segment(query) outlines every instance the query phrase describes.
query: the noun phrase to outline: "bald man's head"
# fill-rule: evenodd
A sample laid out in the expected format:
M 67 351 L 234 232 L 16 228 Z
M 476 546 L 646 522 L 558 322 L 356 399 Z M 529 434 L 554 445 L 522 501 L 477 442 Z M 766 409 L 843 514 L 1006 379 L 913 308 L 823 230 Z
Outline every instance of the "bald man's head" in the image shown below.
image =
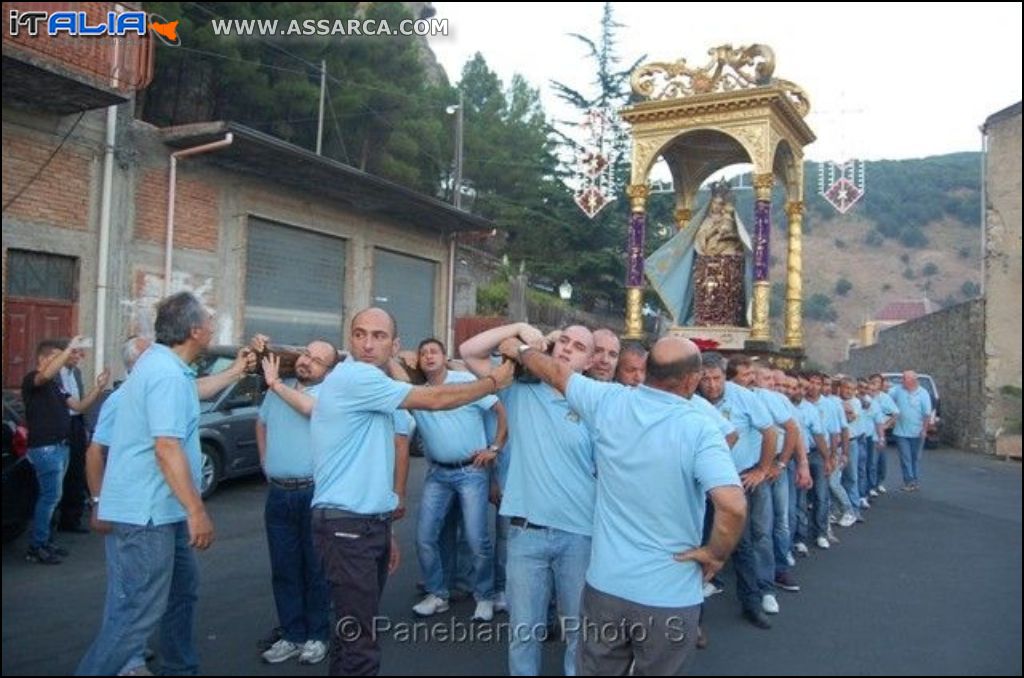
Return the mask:
M 398 351 L 397 334 L 397 325 L 392 315 L 384 309 L 372 307 L 358 312 L 353 318 L 350 330 L 350 351 L 356 360 L 382 366 Z
M 685 338 L 670 336 L 658 340 L 651 349 L 647 359 L 646 378 L 649 386 L 688 397 L 695 391 L 701 375 L 701 362 L 700 351 L 696 344 Z

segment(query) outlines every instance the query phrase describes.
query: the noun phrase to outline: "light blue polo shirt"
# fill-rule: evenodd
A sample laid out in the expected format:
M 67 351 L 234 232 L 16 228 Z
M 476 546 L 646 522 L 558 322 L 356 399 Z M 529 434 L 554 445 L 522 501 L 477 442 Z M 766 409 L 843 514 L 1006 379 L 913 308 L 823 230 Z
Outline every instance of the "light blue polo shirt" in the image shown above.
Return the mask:
M 814 440 L 814 436 L 819 435 L 823 436 L 828 442 L 828 433 L 825 428 L 821 410 L 814 404 L 806 400 L 802 400 L 796 408 L 798 415 L 797 419 L 806 448 L 808 452 L 818 447 Z M 828 452 L 828 450 L 820 451 L 819 452 Z
M 412 416 L 408 411 L 399 409 L 394 412 L 393 419 L 394 431 L 395 435 L 403 437 L 410 437 L 416 425 Z
M 516 382 L 498 394 L 508 412 L 509 440 L 503 453 L 511 455 L 500 511 L 500 515 L 526 518 L 529 522 L 585 536 L 592 535 L 596 483 L 592 441 L 587 426 L 559 392 L 547 384 Z
M 879 391 L 875 399 L 879 404 L 883 417 L 883 421 L 894 415 L 899 415 L 899 410 L 889 393 L 885 391 Z
M 721 412 L 701 395 L 694 393 L 688 400 L 695 408 L 713 421 L 716 425 L 724 437 L 737 432 L 736 426 L 729 420 L 723 416 Z
M 776 455 L 781 454 L 784 446 L 785 429 L 783 425 L 793 417 L 793 412 L 791 408 L 791 404 L 786 397 L 775 391 L 756 387 L 751 389 L 761 400 L 773 422 L 776 433 Z
M 901 385 L 897 385 L 890 390 L 890 394 L 900 412 L 893 431 L 894 435 L 904 437 L 920 437 L 926 420 L 930 415 L 932 408 L 931 400 L 927 391 L 919 385 L 913 392 L 909 392 Z
M 499 400 L 493 395 L 488 395 L 480 399 L 456 409 L 444 411 L 429 411 L 417 410 L 411 411 L 426 445 L 426 452 L 431 460 L 443 463 L 455 463 L 464 461 L 472 457 L 475 452 L 486 448 L 489 444 L 486 431 L 485 420 L 487 413 Z M 443 384 L 457 384 L 475 382 L 476 378 L 470 373 L 449 370 Z
M 758 396 L 748 389 L 726 381 L 723 396 L 717 403 L 713 403 L 722 415 L 734 425 L 738 434 L 738 439 L 732 450 L 732 457 L 737 471 L 744 471 L 759 463 L 763 436 L 761 430 L 772 427 L 772 419 Z
M 842 400 L 836 395 L 829 396 L 823 396 L 822 399 L 826 401 L 828 407 L 832 409 L 835 419 L 839 424 L 841 434 L 842 429 L 850 429 L 850 424 L 846 417 L 845 411 L 843 407 Z
M 844 419 L 848 422 L 850 430 L 851 437 L 859 436 L 863 434 L 864 414 L 863 408 L 859 398 L 854 397 L 847 400 L 841 401 Z M 846 419 L 846 407 L 852 409 L 854 416 L 853 420 Z
M 264 471 L 268 477 L 282 479 L 298 479 L 311 478 L 313 474 L 313 462 L 312 443 L 310 431 L 310 419 L 296 410 L 272 390 L 267 392 L 259 410 L 259 419 L 266 427 L 266 454 Z M 322 384 L 316 384 L 303 390 L 303 393 L 315 399 Z M 298 383 L 296 379 L 285 380 L 286 385 L 292 388 L 297 388 Z
M 311 419 L 315 489 L 312 506 L 339 508 L 361 514 L 375 514 L 393 511 L 398 505 L 398 496 L 394 493 L 395 435 L 394 414 L 412 389 L 412 385 L 392 380 L 377 367 L 350 358 L 336 367 L 322 383 Z
M 804 400 L 809 402 L 818 409 L 821 419 L 822 424 L 826 432 L 826 438 L 831 446 L 830 436 L 841 434 L 842 426 L 836 412 L 831 403 L 825 396 L 819 396 L 817 401 Z
M 114 426 L 116 418 L 118 403 L 123 395 L 123 389 L 119 388 L 111 393 L 104 401 L 97 419 L 97 423 L 92 436 L 92 441 L 98 444 L 109 448 L 113 439 Z
M 658 607 L 685 607 L 702 603 L 702 570 L 696 562 L 681 563 L 672 559 L 675 554 L 701 546 L 706 493 L 717 487 L 741 484 L 723 436 L 712 419 L 681 397 L 645 386 L 631 387 L 594 381 L 579 374 L 570 377 L 567 394 L 570 406 L 581 415 L 593 433 L 597 473 L 597 496 L 591 558 L 586 577 L 587 583 L 599 591 L 644 605 Z
M 185 509 L 171 490 L 158 464 L 155 452 L 155 437 L 178 438 L 186 456 L 195 488 L 200 486 L 201 458 L 198 430 L 200 410 L 194 371 L 165 345 L 155 344 L 142 354 L 128 378 L 119 389 L 123 394 L 117 404 L 98 516 L 103 520 L 138 525 L 163 525 L 185 520 L 187 516 Z

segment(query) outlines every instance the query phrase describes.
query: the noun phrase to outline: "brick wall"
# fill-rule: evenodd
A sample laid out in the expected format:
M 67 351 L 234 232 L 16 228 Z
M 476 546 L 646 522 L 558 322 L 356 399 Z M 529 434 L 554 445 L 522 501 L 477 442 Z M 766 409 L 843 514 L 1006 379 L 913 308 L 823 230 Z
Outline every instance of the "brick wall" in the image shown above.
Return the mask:
M 217 188 L 213 185 L 183 174 L 179 169 L 177 179 L 174 247 L 212 252 L 217 249 L 220 220 Z M 168 181 L 168 168 L 145 168 L 140 170 L 136 189 L 135 236 L 141 240 L 162 244 L 165 240 L 166 232 Z
M 5 208 L 5 218 L 19 219 L 28 222 L 84 231 L 89 228 L 92 177 L 93 151 L 80 145 L 75 139 L 70 138 L 33 182 L 32 179 L 60 143 L 61 137 L 37 132 L 15 125 L 4 124 L 2 136 L 2 154 L 3 170 L 2 197 L 4 205 L 28 184 L 28 187 L 9 208 Z

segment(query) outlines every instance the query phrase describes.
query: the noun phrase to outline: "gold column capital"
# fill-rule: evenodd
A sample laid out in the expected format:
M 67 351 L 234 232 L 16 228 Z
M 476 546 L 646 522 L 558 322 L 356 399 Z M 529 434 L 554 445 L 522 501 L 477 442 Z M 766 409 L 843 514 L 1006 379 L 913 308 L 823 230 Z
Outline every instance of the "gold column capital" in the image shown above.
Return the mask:
M 770 201 L 771 197 L 772 189 L 774 185 L 774 176 L 772 172 L 753 174 L 753 186 L 755 190 L 756 200 Z
M 683 230 L 692 218 L 692 210 L 689 208 L 679 208 L 674 211 L 673 215 L 675 220 L 677 230 Z
M 630 200 L 631 211 L 636 212 L 645 212 L 647 200 L 650 194 L 650 187 L 646 184 L 631 184 L 626 187 L 626 193 Z
M 789 201 L 786 205 L 786 214 L 791 219 L 801 217 L 805 212 L 805 203 L 802 201 Z
M 626 289 L 626 309 L 625 330 L 624 339 L 633 340 L 642 340 L 644 336 L 642 317 L 644 288 L 632 287 Z

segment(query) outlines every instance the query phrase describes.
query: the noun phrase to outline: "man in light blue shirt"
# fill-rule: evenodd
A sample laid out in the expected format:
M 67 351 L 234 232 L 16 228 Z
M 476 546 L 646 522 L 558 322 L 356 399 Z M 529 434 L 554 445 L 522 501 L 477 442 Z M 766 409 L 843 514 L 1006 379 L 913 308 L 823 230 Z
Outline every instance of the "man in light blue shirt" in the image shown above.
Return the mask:
M 932 415 L 933 408 L 930 396 L 926 390 L 919 385 L 916 372 L 908 370 L 903 372 L 902 384 L 893 388 L 890 394 L 899 412 L 893 433 L 899 451 L 905 491 L 915 491 L 919 489 L 919 459 Z
M 701 376 L 700 350 L 689 340 L 669 336 L 655 344 L 647 361 L 646 384 L 634 388 L 600 383 L 573 372 L 570 365 L 510 339 L 500 345 L 503 356 L 519 359 L 529 370 L 567 396 L 570 406 L 590 428 L 594 439 L 597 468 L 597 492 L 591 562 L 586 575 L 581 623 L 584 639 L 576 667 L 579 675 L 627 675 L 631 666 L 637 675 L 680 675 L 695 647 L 697 619 L 703 598 L 701 583 L 720 569 L 740 536 L 745 511 L 743 493 L 726 444 L 716 424 L 680 396 L 694 389 Z M 709 544 L 700 546 L 705 496 L 709 494 L 716 507 L 715 524 Z M 609 628 L 619 629 L 621 633 L 607 634 Z
M 301 664 L 317 664 L 326 657 L 329 623 L 329 601 L 326 580 L 313 544 L 311 520 L 311 503 L 314 491 L 312 446 L 309 417 L 312 412 L 321 383 L 337 361 L 337 350 L 329 341 L 319 340 L 308 343 L 295 361 L 295 378 L 284 380 L 279 377 L 279 359 L 273 355 L 263 358 L 263 373 L 268 389 L 260 408 L 255 430 L 261 465 L 269 483 L 265 507 L 265 523 L 271 563 L 272 586 L 282 637 L 261 654 L 264 662 L 277 664 L 297 656 Z M 253 339 L 253 347 L 258 354 L 265 353 L 269 339 L 261 334 Z
M 755 532 L 755 525 L 772 525 L 771 504 L 765 497 L 768 487 L 766 483 L 776 451 L 776 438 L 771 418 L 758 397 L 744 385 L 751 382 L 753 375 L 751 360 L 747 356 L 732 355 L 727 362 L 719 353 L 710 352 L 703 355 L 703 373 L 700 385 L 701 394 L 737 427 L 738 441 L 732 449 L 733 462 L 740 476 L 747 494 L 748 514 L 740 541 L 732 557 L 737 576 L 737 592 L 744 618 L 758 628 L 769 629 L 771 625 L 764 612 L 764 597 L 773 592 L 772 588 L 758 576 L 758 552 L 770 551 L 772 547 L 770 530 Z
M 473 561 L 473 593 L 477 603 L 473 617 L 474 621 L 491 621 L 494 613 L 494 568 L 492 544 L 488 532 L 488 504 L 490 484 L 490 469 L 508 436 L 504 407 L 495 396 L 487 396 L 460 408 L 438 412 L 413 411 L 430 465 L 424 485 L 417 527 L 417 549 L 427 596 L 412 609 L 419 616 L 429 616 L 447 610 L 449 596 L 440 545 L 441 532 L 454 500 L 459 506 L 463 530 Z M 476 380 L 470 373 L 448 370 L 444 345 L 438 339 L 424 339 L 418 347 L 418 364 L 431 386 L 453 383 L 467 383 Z M 497 431 L 493 442 L 487 438 L 486 417 L 492 410 L 497 417 Z
M 164 641 L 161 655 L 166 673 L 197 673 L 198 659 L 194 642 L 194 611 L 198 587 L 198 573 L 191 547 L 203 550 L 212 544 L 215 531 L 199 494 L 200 450 L 198 433 L 199 405 L 194 373 L 189 365 L 209 343 L 213 335 L 212 318 L 195 296 L 184 292 L 167 297 L 158 305 L 155 326 L 157 342 L 144 353 L 121 388 L 99 506 L 99 519 L 111 523 L 118 554 L 114 585 L 119 592 L 105 610 L 100 632 L 78 667 L 78 675 L 111 675 L 121 669 L 128 659 L 139 652 L 157 624 L 161 624 Z
M 522 378 L 500 394 L 509 420 L 509 442 L 503 454 L 511 455 L 499 513 L 510 520 L 506 575 L 506 594 L 512 631 L 509 648 L 509 670 L 512 675 L 538 675 L 541 669 L 541 649 L 554 584 L 558 611 L 564 621 L 566 645 L 562 668 L 567 675 L 574 675 L 579 634 L 578 614 L 590 554 L 596 484 L 592 437 L 586 425 L 560 392 L 548 385 Z M 504 340 L 515 338 L 518 344 L 547 348 L 545 335 L 525 323 L 515 323 L 481 333 L 463 343 L 459 351 L 472 371 L 483 376 L 493 369 L 490 355 Z M 551 349 L 553 358 L 582 374 L 593 362 L 594 342 L 591 332 L 582 326 L 570 326 L 559 333 Z
M 869 456 L 869 465 L 868 472 L 870 489 L 877 494 L 885 494 L 887 490 L 883 484 L 887 474 L 887 457 L 885 450 L 888 443 L 886 432 L 894 426 L 899 413 L 898 408 L 888 392 L 888 382 L 880 373 L 872 374 L 869 380 L 870 392 L 872 396 L 878 404 L 879 414 L 876 424 L 876 443 L 875 448 Z
M 379 672 L 381 652 L 377 637 L 380 598 L 389 573 L 397 567 L 399 554 L 391 533 L 392 514 L 400 506 L 395 487 L 395 441 L 394 412 L 399 409 L 439 410 L 456 408 L 495 392 L 512 381 L 513 365 L 502 365 L 485 378 L 469 383 L 417 387 L 389 378 L 382 369 L 395 366 L 394 357 L 398 351 L 397 326 L 391 314 L 380 308 L 367 308 L 353 316 L 349 337 L 350 358 L 333 369 L 321 386 L 311 420 L 315 490 L 313 500 L 314 542 L 325 568 L 335 614 L 346 621 L 345 633 L 332 633 L 330 675 L 374 675 Z

